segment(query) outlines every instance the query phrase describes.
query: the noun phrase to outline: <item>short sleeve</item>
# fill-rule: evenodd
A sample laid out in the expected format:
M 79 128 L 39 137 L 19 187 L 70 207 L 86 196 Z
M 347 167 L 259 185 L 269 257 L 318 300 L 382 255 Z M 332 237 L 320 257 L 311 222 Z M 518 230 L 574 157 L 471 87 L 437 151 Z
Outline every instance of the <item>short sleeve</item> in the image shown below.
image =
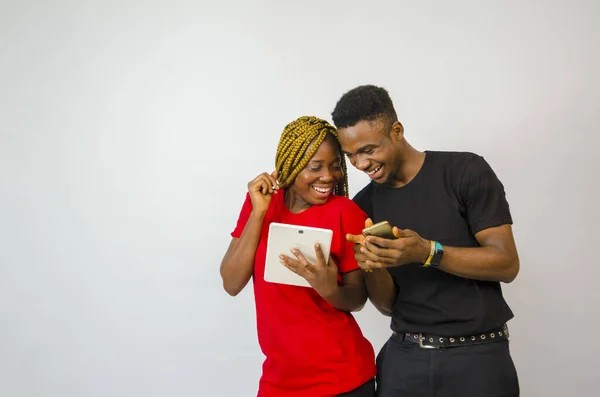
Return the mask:
M 252 211 L 252 203 L 250 198 L 249 193 L 246 193 L 246 197 L 241 209 L 237 223 L 235 228 L 230 235 L 234 238 L 240 238 Z
M 340 273 L 346 273 L 358 269 L 359 267 L 354 257 L 354 243 L 347 241 L 346 234 L 360 234 L 364 228 L 365 222 L 367 215 L 364 211 L 360 209 L 358 205 L 352 201 L 348 201 L 348 205 L 343 208 L 341 219 L 341 231 L 340 229 L 341 247 L 338 268 Z
M 512 224 L 512 219 L 503 184 L 500 181 L 491 167 L 483 157 L 475 155 L 466 163 L 461 182 L 461 195 L 470 229 L 473 234 L 485 229 L 506 224 Z

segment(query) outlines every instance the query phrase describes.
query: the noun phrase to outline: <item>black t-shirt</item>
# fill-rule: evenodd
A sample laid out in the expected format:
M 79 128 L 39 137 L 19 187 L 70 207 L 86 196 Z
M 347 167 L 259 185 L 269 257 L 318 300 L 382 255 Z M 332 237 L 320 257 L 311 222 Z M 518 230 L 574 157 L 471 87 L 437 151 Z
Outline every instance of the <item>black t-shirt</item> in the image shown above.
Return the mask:
M 484 229 L 505 224 L 512 224 L 512 219 L 503 186 L 487 162 L 481 156 L 466 152 L 450 152 L 426 151 L 424 164 L 413 180 L 403 187 L 397 188 L 372 182 L 364 188 L 354 197 L 354 201 L 364 210 L 375 223 L 386 220 L 394 226 L 415 231 L 423 238 L 439 241 L 443 245 L 458 247 L 479 247 L 474 234 Z M 416 333 L 420 332 L 443 336 L 465 336 L 488 331 L 500 326 L 513 317 L 513 313 L 504 300 L 499 282 L 482 281 L 455 276 L 438 269 L 422 267 L 422 264 L 413 263 L 388 269 L 398 289 L 398 293 L 393 308 L 391 327 L 393 331 Z

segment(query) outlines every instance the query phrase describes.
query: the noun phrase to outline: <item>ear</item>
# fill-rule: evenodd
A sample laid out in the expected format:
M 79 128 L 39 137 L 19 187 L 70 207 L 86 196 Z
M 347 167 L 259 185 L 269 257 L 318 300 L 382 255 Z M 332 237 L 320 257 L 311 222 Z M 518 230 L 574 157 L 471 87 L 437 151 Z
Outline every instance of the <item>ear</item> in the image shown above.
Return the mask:
M 403 126 L 399 121 L 395 121 L 392 126 L 390 130 L 390 138 L 391 138 L 396 141 L 402 141 L 404 138 L 404 130 Z

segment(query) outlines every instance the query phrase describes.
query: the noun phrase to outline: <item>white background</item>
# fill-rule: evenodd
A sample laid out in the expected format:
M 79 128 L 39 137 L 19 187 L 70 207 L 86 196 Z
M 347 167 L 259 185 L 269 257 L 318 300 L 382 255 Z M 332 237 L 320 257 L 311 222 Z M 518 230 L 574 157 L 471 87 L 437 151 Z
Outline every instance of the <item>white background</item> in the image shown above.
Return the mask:
M 598 396 L 599 268 L 597 249 L 599 167 L 598 163 L 600 39 L 598 1 L 303 1 L 290 4 L 278 1 L 2 1 L 0 9 L 0 393 L 3 397 L 254 396 L 263 360 L 257 344 L 252 288 L 233 299 L 222 290 L 218 269 L 245 194 L 246 183 L 260 172 L 272 170 L 277 140 L 285 124 L 303 114 L 329 118 L 337 99 L 353 86 L 369 83 L 383 85 L 391 94 L 410 143 L 420 150 L 469 150 L 485 156 L 505 185 L 515 222 L 514 230 L 521 258 L 521 274 L 503 290 L 517 317 L 510 322 L 512 350 L 524 396 Z M 356 317 L 377 351 L 389 334 L 389 321 L 369 306 Z M 351 193 L 356 193 L 368 180 L 353 168 L 350 172 Z

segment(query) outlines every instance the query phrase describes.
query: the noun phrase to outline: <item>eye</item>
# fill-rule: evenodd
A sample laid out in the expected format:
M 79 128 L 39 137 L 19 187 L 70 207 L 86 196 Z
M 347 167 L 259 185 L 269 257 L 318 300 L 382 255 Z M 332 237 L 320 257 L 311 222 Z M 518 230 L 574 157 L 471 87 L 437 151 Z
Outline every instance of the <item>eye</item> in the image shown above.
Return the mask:
M 371 154 L 373 153 L 375 149 L 373 148 L 368 148 L 370 149 L 366 149 L 363 153 L 367 154 Z
M 312 166 L 307 168 L 309 169 L 309 170 L 313 172 L 317 172 L 321 170 L 322 167 L 320 166 Z

